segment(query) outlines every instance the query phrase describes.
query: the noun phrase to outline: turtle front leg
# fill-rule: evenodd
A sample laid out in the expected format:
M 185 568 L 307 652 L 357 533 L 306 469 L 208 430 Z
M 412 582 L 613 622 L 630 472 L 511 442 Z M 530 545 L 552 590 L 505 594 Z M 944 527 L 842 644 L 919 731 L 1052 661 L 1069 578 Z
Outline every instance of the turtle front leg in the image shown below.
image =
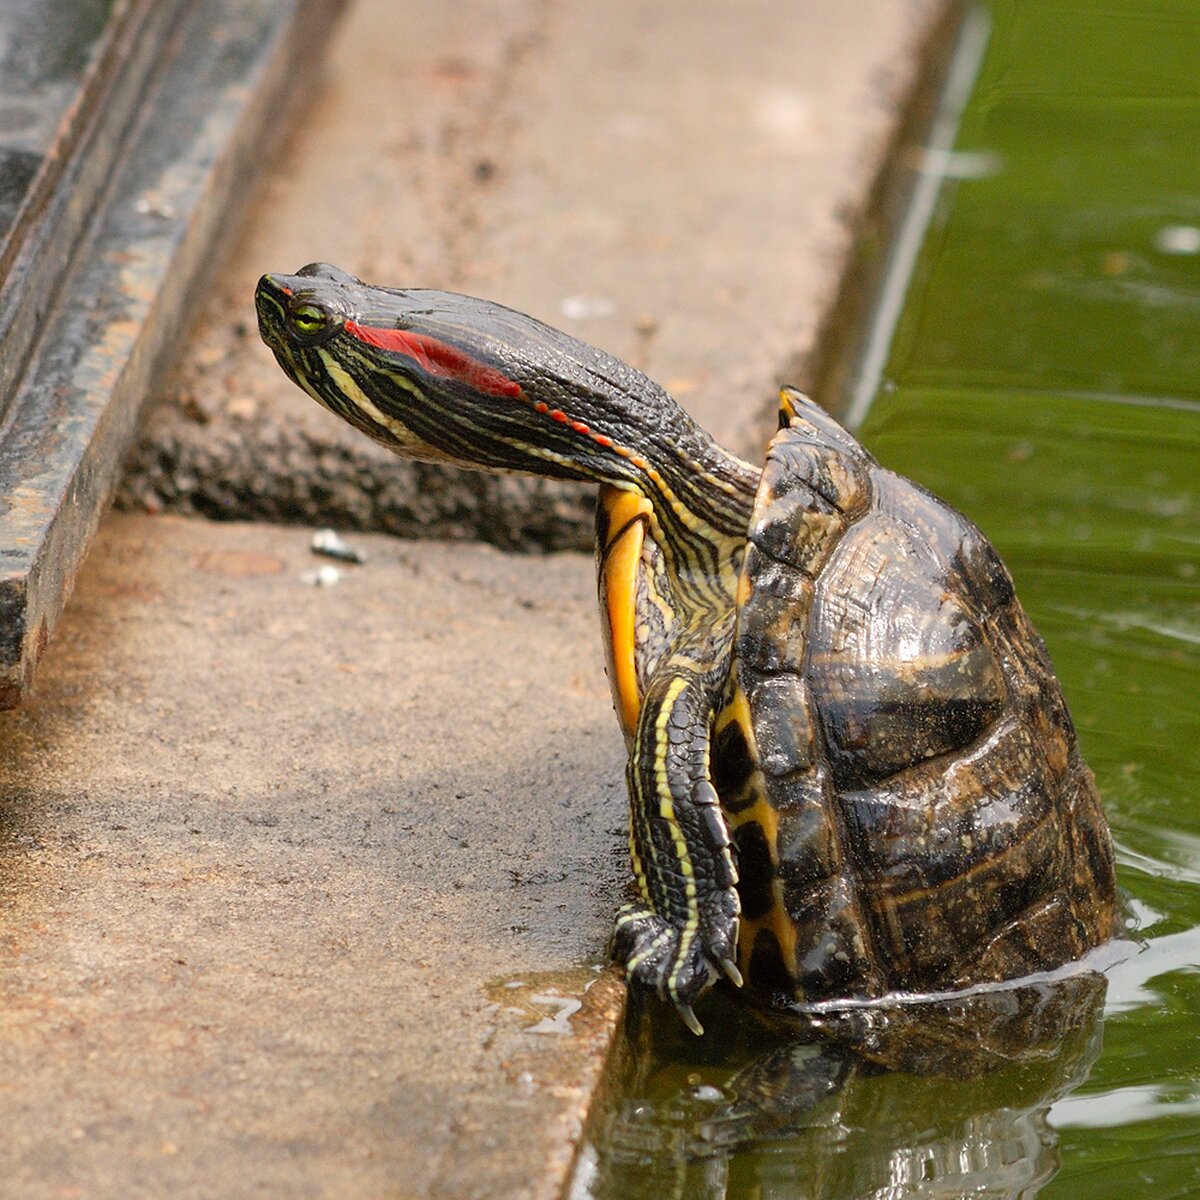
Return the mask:
M 742 980 L 735 963 L 740 905 L 736 888 L 737 874 L 727 828 L 710 775 L 710 736 L 719 685 L 714 670 L 704 671 L 688 659 L 672 655 L 660 665 L 643 696 L 627 772 L 631 807 L 630 854 L 641 900 L 626 904 L 616 916 L 614 956 L 625 965 L 630 985 L 650 990 L 673 1003 L 693 1033 L 704 1032 L 690 1006 L 723 973 L 740 986 Z

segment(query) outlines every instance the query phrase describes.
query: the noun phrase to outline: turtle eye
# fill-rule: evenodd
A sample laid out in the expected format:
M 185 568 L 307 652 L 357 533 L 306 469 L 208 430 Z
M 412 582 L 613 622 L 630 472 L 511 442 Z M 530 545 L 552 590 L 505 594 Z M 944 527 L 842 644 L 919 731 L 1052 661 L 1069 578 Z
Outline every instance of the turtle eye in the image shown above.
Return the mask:
M 312 338 L 324 331 L 329 321 L 329 315 L 324 309 L 312 304 L 302 304 L 291 311 L 290 316 L 291 327 L 296 334 L 303 338 Z

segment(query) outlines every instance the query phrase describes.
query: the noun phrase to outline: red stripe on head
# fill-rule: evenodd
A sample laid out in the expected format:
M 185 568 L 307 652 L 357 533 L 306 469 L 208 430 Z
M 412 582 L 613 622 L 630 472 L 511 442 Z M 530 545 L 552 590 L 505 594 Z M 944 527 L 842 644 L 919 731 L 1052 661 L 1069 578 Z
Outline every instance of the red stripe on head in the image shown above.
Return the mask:
M 516 397 L 521 395 L 521 386 L 497 368 L 473 358 L 458 348 L 434 338 L 393 328 L 384 328 L 362 325 L 348 319 L 344 324 L 345 332 L 362 343 L 408 357 L 429 374 L 458 381 L 478 390 L 495 396 Z

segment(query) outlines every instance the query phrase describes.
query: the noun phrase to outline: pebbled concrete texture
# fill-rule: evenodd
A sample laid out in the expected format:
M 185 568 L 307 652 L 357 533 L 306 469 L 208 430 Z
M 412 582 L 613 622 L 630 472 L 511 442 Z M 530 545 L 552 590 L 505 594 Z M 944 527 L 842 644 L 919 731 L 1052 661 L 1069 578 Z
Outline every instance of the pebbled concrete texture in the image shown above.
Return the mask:
M 304 530 L 114 515 L 103 528 L 27 708 L 0 717 L 0 906 L 0 1196 L 30 1198 L 164 1196 L 556 1197 L 615 1021 L 621 987 L 599 969 L 624 867 L 623 747 L 608 704 L 594 614 L 591 560 L 579 555 L 516 559 L 487 547 L 360 538 L 370 560 L 330 588 L 305 585 L 300 576 L 315 565 Z
M 450 6 L 435 0 L 359 0 L 339 34 L 326 80 L 269 181 L 188 348 L 179 374 L 153 407 L 118 501 L 128 508 L 337 524 L 414 536 L 480 537 L 504 546 L 583 548 L 590 543 L 591 497 L 568 485 L 471 475 L 396 460 L 351 433 L 282 381 L 254 335 L 250 296 L 258 274 L 324 259 L 379 283 L 447 288 L 481 294 L 530 312 L 638 365 L 666 385 L 718 438 L 740 452 L 757 454 L 770 427 L 778 384 L 810 382 L 807 363 L 832 302 L 890 137 L 919 75 L 920 53 L 945 6 L 938 0 L 751 0 L 735 5 L 689 0 L 465 0 Z

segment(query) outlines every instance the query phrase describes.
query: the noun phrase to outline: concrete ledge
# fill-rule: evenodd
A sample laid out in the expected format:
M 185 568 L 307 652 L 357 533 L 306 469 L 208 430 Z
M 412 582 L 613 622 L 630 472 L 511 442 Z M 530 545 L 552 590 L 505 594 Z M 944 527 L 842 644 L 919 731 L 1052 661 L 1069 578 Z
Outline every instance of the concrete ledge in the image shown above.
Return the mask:
M 156 77 L 173 53 L 171 39 L 185 5 L 181 0 L 138 0 L 108 9 L 82 0 L 8 0 L 0 9 L 0 346 L 0 416 L 8 409 L 30 352 L 78 244 L 99 206 L 140 111 L 155 94 Z
M 307 531 L 116 516 L 104 525 L 28 705 L 0 718 L 0 831 L 5 919 L 0 951 L 0 1196 L 27 1199 L 158 1197 L 556 1197 L 565 1184 L 581 1123 L 619 1011 L 620 984 L 599 966 L 625 874 L 623 752 L 601 669 L 591 559 L 578 555 L 516 560 L 488 548 L 361 538 L 370 560 L 327 589 L 300 582 L 314 560 Z
M 0 974 L 0 1160 L 15 1164 L 0 1190 L 36 1200 L 66 1195 L 556 1197 L 565 1184 L 581 1120 L 620 1012 L 621 985 L 597 970 L 626 875 L 624 757 L 601 671 L 591 561 L 582 554 L 511 560 L 491 548 L 363 537 L 371 561 L 330 589 L 305 587 L 307 531 L 119 515 L 106 524 L 28 708 L 0 720 L 0 836 L 7 840 L 8 968 Z M 484 291 L 569 327 L 649 369 L 730 442 L 753 444 L 782 368 L 805 357 L 839 284 L 854 229 L 940 5 L 909 0 L 859 0 L 835 14 L 815 1 L 755 0 L 734 27 L 720 5 L 620 1 L 607 7 L 533 0 L 409 4 L 400 33 L 388 0 L 361 0 L 337 54 L 333 83 L 312 107 L 182 354 L 171 397 L 154 411 L 122 493 L 126 505 L 484 537 L 506 545 L 591 545 L 589 494 L 406 465 L 358 439 L 288 385 L 251 331 L 250 292 L 258 272 L 325 257 L 374 278 Z

